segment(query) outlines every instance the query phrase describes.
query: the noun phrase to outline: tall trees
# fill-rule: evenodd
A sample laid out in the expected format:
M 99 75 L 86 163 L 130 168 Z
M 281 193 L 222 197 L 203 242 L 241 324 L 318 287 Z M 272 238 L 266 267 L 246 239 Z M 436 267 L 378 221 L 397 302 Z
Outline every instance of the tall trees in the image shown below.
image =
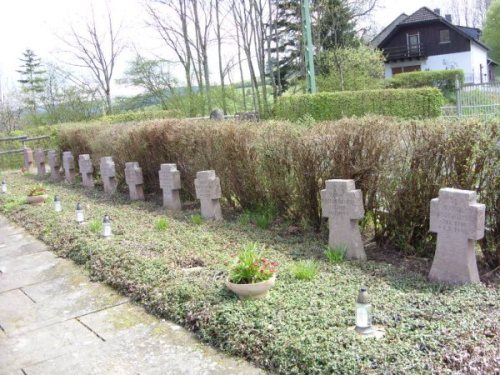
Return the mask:
M 21 85 L 24 96 L 24 101 L 27 107 L 30 108 L 33 112 L 37 112 L 38 103 L 41 95 L 44 91 L 44 86 L 46 81 L 45 72 L 42 67 L 41 59 L 30 49 L 27 49 L 23 53 L 23 57 L 19 60 L 21 61 L 20 70 L 16 71 L 22 76 L 18 81 Z
M 492 0 L 448 0 L 448 2 L 444 8 L 445 13 L 448 13 L 452 15 L 453 23 L 462 25 L 463 26 L 482 28 L 483 27 L 488 9 L 492 3 Z
M 98 28 L 93 10 L 91 18 L 86 23 L 82 30 L 77 30 L 72 25 L 69 40 L 63 39 L 76 61 L 73 65 L 87 69 L 96 81 L 100 94 L 104 98 L 106 105 L 106 114 L 112 113 L 111 90 L 112 80 L 118 57 L 122 53 L 124 46 L 120 36 L 120 28 L 115 28 L 113 24 L 109 8 L 107 14 L 106 26 L 104 30 Z
M 494 0 L 491 5 L 489 9 L 486 17 L 484 30 L 482 38 L 487 45 L 492 49 L 489 54 L 491 58 L 497 61 L 500 61 L 500 0 Z

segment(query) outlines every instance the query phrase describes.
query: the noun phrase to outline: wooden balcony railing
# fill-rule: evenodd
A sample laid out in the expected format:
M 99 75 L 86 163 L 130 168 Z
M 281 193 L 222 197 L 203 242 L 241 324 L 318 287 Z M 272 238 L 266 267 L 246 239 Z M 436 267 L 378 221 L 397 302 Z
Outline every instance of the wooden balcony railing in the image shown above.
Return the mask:
M 402 59 L 413 58 L 425 57 L 426 55 L 424 45 L 421 43 L 411 46 L 407 46 L 407 45 L 395 47 L 384 48 L 384 54 L 387 61 Z

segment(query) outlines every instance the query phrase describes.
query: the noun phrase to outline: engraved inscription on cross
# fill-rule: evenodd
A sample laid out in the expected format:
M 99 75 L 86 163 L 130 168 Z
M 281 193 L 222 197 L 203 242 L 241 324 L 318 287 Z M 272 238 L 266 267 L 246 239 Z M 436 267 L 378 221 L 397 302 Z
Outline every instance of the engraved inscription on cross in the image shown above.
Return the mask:
M 110 194 L 115 194 L 117 187 L 117 183 L 115 178 L 116 176 L 116 171 L 115 164 L 111 156 L 107 156 L 100 159 L 100 171 L 104 189 L 105 193 Z
M 29 172 L 33 164 L 33 151 L 29 148 L 24 148 L 23 152 L 24 162 L 24 169 Z
M 125 176 L 126 182 L 129 188 L 129 195 L 131 200 L 144 200 L 143 185 L 143 177 L 142 170 L 137 162 L 127 162 L 125 165 Z
M 59 155 L 55 150 L 49 150 L 48 153 L 48 160 L 50 168 L 51 178 L 51 179 L 55 181 L 59 181 L 61 179 L 60 170 L 61 165 Z
M 37 176 L 40 178 L 44 178 L 46 173 L 45 158 L 45 153 L 43 149 L 39 148 L 35 150 L 34 154 L 35 162 L 37 169 Z
M 439 192 L 439 197 L 431 200 L 430 217 L 430 231 L 437 233 L 437 243 L 435 255 L 429 275 L 430 280 L 455 284 L 480 282 L 477 266 L 475 251 L 475 241 L 483 238 L 485 225 L 485 205 L 476 202 L 477 197 L 474 191 L 463 190 L 450 188 L 442 188 Z
M 92 161 L 89 154 L 82 154 L 80 155 L 79 156 L 79 170 L 81 175 L 82 181 L 82 185 L 85 187 L 92 188 L 94 187 L 93 172 L 93 168 Z
M 181 210 L 181 204 L 179 192 L 181 188 L 181 184 L 180 173 L 177 169 L 176 164 L 161 164 L 161 167 L 159 173 L 160 186 L 163 192 L 163 205 L 166 209 L 177 211 Z
M 208 219 L 222 220 L 222 214 L 219 200 L 221 197 L 220 179 L 216 175 L 214 170 L 210 170 L 206 171 L 199 171 L 196 176 L 195 183 L 196 196 L 200 200 L 201 206 L 201 214 L 203 218 Z
M 67 151 L 63 152 L 63 166 L 65 174 L 65 179 L 67 183 L 74 183 L 75 181 L 75 175 L 76 177 L 74 158 L 71 151 Z
M 366 259 L 366 255 L 364 249 L 362 240 L 358 225 L 358 220 L 364 217 L 364 210 L 361 190 L 355 189 L 355 184 L 354 180 L 333 179 L 326 181 L 326 189 L 321 191 L 321 198 L 322 216 L 328 218 L 329 226 L 329 247 L 344 247 L 348 250 L 346 256 L 350 259 Z

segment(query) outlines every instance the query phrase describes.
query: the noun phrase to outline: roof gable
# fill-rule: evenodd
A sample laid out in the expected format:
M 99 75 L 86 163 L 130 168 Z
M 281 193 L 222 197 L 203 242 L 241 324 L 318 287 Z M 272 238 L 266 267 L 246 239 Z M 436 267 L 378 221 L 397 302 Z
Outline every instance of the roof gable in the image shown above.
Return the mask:
M 436 13 L 426 7 L 422 7 L 402 21 L 400 24 L 408 24 L 427 21 L 436 20 L 438 20 L 443 17 L 441 17 Z

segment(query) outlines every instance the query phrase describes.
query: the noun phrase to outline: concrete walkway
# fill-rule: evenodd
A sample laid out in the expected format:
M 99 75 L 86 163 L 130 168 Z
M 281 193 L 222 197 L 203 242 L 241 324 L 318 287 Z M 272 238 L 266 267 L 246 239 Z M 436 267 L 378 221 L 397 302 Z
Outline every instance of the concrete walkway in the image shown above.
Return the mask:
M 9 224 L 6 219 L 0 216 L 0 374 L 79 374 L 261 374 L 259 370 L 243 361 L 228 357 L 200 343 L 188 331 L 177 325 L 155 318 L 107 286 L 89 281 L 81 269 L 68 260 L 58 258 L 41 243 L 20 229 Z

